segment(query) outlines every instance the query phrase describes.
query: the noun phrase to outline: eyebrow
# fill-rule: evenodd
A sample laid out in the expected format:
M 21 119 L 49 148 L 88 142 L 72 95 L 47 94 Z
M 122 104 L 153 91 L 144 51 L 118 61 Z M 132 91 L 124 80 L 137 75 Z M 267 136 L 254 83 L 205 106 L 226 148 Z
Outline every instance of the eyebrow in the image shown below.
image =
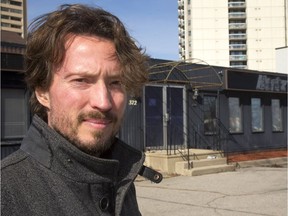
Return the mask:
M 82 71 L 74 72 L 68 71 L 69 74 L 64 75 L 63 78 L 65 79 L 75 76 L 81 76 L 95 78 L 93 77 L 97 77 L 100 75 L 98 74 L 94 74 L 96 73 L 86 71 Z M 120 71 L 111 71 L 113 72 L 109 72 L 105 75 L 109 78 L 122 78 L 122 72 Z

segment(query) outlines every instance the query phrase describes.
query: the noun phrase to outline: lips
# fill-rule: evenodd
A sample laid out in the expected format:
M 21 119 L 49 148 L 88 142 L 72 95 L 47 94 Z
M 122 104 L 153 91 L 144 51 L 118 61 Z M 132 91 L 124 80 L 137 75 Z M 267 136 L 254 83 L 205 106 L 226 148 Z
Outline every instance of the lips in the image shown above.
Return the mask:
M 94 119 L 88 118 L 90 119 L 85 119 L 83 122 L 90 125 L 91 126 L 95 128 L 102 129 L 106 127 L 111 123 L 112 123 L 112 121 L 108 119 Z
M 108 119 L 87 119 L 83 120 L 85 121 L 92 124 L 102 124 L 106 125 L 111 123 L 112 121 Z

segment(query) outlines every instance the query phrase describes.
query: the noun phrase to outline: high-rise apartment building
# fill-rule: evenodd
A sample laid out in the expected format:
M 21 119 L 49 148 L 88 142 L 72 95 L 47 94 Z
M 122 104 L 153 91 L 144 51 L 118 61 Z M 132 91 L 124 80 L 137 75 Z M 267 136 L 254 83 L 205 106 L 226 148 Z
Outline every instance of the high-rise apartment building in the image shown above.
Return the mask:
M 1 0 L 1 31 L 5 31 L 14 32 L 18 34 L 23 38 L 26 38 L 27 26 L 26 4 L 26 0 Z
M 240 68 L 255 70 L 276 72 L 276 49 L 282 48 L 288 46 L 288 0 L 178 0 L 179 34 L 179 56 L 181 60 L 195 58 L 200 59 L 211 65 Z

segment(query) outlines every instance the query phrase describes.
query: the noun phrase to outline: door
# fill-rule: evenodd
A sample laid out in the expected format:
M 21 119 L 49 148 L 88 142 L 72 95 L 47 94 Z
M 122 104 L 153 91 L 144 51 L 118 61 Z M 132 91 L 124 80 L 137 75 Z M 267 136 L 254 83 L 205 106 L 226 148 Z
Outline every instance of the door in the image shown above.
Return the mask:
M 156 86 L 146 86 L 145 89 L 145 121 L 145 146 L 148 147 L 153 147 L 162 146 L 163 144 L 163 96 L 162 87 Z
M 146 86 L 145 89 L 145 129 L 145 146 L 148 147 L 164 148 L 171 147 L 175 147 L 181 145 L 186 144 L 186 132 L 187 128 L 185 123 L 186 121 L 186 116 L 183 114 L 186 113 L 186 107 L 184 98 L 186 97 L 185 90 L 184 86 Z

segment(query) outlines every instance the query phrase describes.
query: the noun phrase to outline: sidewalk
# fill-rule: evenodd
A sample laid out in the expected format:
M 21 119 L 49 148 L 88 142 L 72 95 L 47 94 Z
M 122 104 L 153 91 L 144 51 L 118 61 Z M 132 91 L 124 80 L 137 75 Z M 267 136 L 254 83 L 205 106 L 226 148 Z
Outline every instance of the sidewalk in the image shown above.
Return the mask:
M 139 206 L 143 216 L 183 216 L 190 216 L 188 215 L 203 216 L 217 215 L 226 216 L 287 216 L 287 164 L 280 167 L 263 167 L 256 163 L 254 167 L 240 168 L 233 172 L 222 173 L 199 176 L 187 176 L 167 177 L 159 184 L 154 184 L 147 180 L 139 180 L 135 182 Z

